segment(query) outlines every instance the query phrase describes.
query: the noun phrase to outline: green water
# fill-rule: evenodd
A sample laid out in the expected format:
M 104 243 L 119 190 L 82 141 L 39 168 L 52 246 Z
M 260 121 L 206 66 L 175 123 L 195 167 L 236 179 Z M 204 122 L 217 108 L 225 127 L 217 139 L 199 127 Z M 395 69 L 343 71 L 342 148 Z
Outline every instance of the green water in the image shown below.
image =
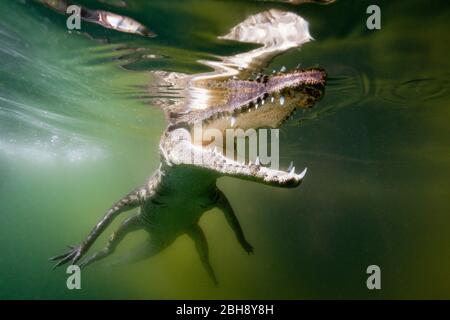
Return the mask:
M 145 38 L 84 23 L 82 33 L 67 33 L 64 17 L 34 2 L 22 0 L 0 2 L 0 299 L 205 298 L 450 298 L 450 130 L 449 59 L 450 5 L 445 1 L 339 1 L 328 6 L 308 4 L 298 6 L 256 1 L 127 1 L 128 7 L 120 8 L 95 1 L 79 1 L 88 7 L 105 9 L 134 18 L 158 34 L 156 38 Z M 255 248 L 255 255 L 249 256 L 240 248 L 219 210 L 208 211 L 199 221 L 208 239 L 212 264 L 220 282 L 219 288 L 214 286 L 203 269 L 191 239 L 184 235 L 162 253 L 146 261 L 118 268 L 94 265 L 82 273 L 82 290 L 67 291 L 65 269 L 53 271 L 47 258 L 80 241 L 112 203 L 132 189 L 142 184 L 159 164 L 158 142 L 165 125 L 163 113 L 153 105 L 147 88 L 152 81 L 149 71 L 160 70 L 195 73 L 209 70 L 197 60 L 232 55 L 249 50 L 250 46 L 217 39 L 249 16 L 273 8 L 296 13 L 308 21 L 314 41 L 278 56 L 267 68 L 320 66 L 328 70 L 329 80 L 325 96 L 311 111 L 296 116 L 280 130 L 280 161 L 283 167 L 293 160 L 298 168 L 308 167 L 308 175 L 300 188 L 283 190 L 228 178 L 218 181 L 233 205 L 248 239 Z M 365 26 L 367 5 L 377 2 L 382 10 L 382 30 L 369 32 Z M 372 264 L 380 265 L 382 273 L 382 291 L 369 291 L 366 287 L 366 267 Z M 130 236 L 116 254 L 124 253 L 144 236 L 138 233 Z M 95 247 L 100 247 L 108 237 L 104 234 Z

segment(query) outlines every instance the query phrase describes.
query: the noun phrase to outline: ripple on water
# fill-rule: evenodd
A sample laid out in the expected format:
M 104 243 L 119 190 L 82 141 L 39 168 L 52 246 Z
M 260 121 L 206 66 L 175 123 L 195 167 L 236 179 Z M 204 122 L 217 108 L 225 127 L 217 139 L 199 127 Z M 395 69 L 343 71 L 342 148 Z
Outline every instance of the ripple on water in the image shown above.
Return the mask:
M 389 80 L 381 79 L 348 66 L 334 66 L 327 69 L 328 77 L 324 102 L 312 109 L 306 111 L 299 121 L 301 123 L 329 114 L 331 114 L 344 107 L 353 106 L 357 107 L 371 99 L 378 99 L 400 107 L 406 107 L 426 103 L 446 101 L 449 99 L 449 86 L 450 82 L 447 74 L 420 77 L 406 80 Z
M 448 75 L 444 75 L 436 77 L 425 77 L 402 81 L 395 83 L 384 83 L 378 91 L 377 96 L 383 100 L 394 104 L 405 105 L 406 103 L 410 104 L 414 104 L 421 102 L 442 101 L 448 99 L 449 84 Z

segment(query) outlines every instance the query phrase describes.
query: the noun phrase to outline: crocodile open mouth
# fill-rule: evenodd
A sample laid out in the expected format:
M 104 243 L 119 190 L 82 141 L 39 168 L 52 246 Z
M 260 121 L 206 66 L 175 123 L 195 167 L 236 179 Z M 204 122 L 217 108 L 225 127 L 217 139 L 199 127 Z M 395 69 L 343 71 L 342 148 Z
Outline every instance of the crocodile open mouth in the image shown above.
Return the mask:
M 193 153 L 200 161 L 197 165 L 206 169 L 213 170 L 223 175 L 231 175 L 250 180 L 281 187 L 295 187 L 301 183 L 306 173 L 306 169 L 297 174 L 292 162 L 286 170 L 279 170 L 276 164 L 273 168 L 272 159 L 265 159 L 264 163 L 271 162 L 271 168 L 264 166 L 257 156 L 253 157 L 248 152 L 243 158 L 235 153 L 236 146 L 234 142 L 229 147 L 226 129 L 243 129 L 241 130 L 268 128 L 278 128 L 299 108 L 310 108 L 323 96 L 326 78 L 326 72 L 321 69 L 311 69 L 301 70 L 297 69 L 290 72 L 281 72 L 270 75 L 257 75 L 253 80 L 243 80 L 231 79 L 221 82 L 214 82 L 209 85 L 214 89 L 221 88 L 227 92 L 227 102 L 219 106 L 215 106 L 202 110 L 192 110 L 178 118 L 178 126 L 170 128 L 166 134 L 172 138 L 165 140 L 182 147 L 163 146 L 163 150 L 168 150 L 167 157 L 170 163 L 179 164 L 191 164 Z M 203 128 L 198 141 L 195 137 L 198 123 Z M 218 135 L 203 134 L 213 128 Z

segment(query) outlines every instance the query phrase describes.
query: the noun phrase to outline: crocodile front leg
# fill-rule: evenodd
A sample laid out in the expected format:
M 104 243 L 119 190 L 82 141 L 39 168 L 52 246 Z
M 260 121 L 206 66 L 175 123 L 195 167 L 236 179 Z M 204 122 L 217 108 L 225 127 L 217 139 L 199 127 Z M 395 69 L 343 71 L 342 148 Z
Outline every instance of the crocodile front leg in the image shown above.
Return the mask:
M 99 236 L 120 213 L 126 212 L 139 206 L 146 201 L 153 195 L 160 180 L 160 170 L 158 169 L 156 173 L 145 186 L 137 189 L 126 196 L 112 206 L 95 226 L 84 241 L 79 245 L 74 247 L 70 246 L 70 250 L 63 254 L 50 258 L 51 261 L 59 261 L 55 264 L 54 268 L 65 264 L 69 262 L 73 264 L 77 263 L 93 244 Z

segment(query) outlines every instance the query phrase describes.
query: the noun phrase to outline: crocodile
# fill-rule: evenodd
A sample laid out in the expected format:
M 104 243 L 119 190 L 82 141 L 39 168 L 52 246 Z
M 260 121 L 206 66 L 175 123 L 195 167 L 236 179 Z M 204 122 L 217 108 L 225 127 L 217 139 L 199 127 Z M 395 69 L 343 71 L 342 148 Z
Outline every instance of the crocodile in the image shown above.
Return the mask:
M 224 176 L 232 177 L 283 188 L 295 188 L 304 180 L 306 169 L 297 174 L 293 166 L 285 170 L 274 169 L 262 165 L 258 159 L 245 163 L 226 156 L 224 149 L 205 138 L 198 140 L 192 139 L 194 129 L 198 123 L 206 130 L 213 128 L 220 131 L 235 128 L 243 129 L 278 128 L 298 109 L 312 107 L 324 94 L 326 72 L 321 68 L 295 69 L 286 72 L 284 68 L 278 72 L 265 74 L 259 73 L 249 79 L 239 78 L 239 71 L 233 75 L 213 72 L 206 76 L 195 76 L 181 82 L 191 94 L 201 89 L 209 104 L 204 108 L 195 108 L 199 100 L 191 99 L 189 103 L 165 108 L 168 123 L 159 143 L 160 163 L 158 168 L 144 185 L 131 192 L 113 205 L 104 215 L 81 244 L 69 247 L 69 251 L 49 259 L 56 262 L 56 267 L 69 263 L 84 267 L 111 255 L 128 233 L 144 229 L 150 234 L 149 239 L 134 251 L 130 251 L 124 261 L 137 261 L 154 255 L 170 245 L 182 234 L 187 234 L 194 242 L 204 268 L 214 283 L 219 283 L 210 262 L 207 240 L 198 223 L 203 213 L 213 208 L 218 208 L 223 212 L 239 243 L 248 254 L 253 254 L 253 248 L 246 238 L 238 219 L 227 197 L 217 186 L 217 180 Z M 115 218 L 120 214 L 136 208 L 137 212 L 126 218 L 111 236 L 104 248 L 84 258 L 89 249 Z M 287 18 L 300 22 L 299 17 L 293 14 L 271 10 L 263 15 L 250 20 L 253 25 L 260 25 L 261 21 L 272 22 L 264 25 L 277 28 L 276 22 Z M 280 52 L 274 49 L 269 56 L 265 50 L 265 62 Z M 298 35 L 300 29 L 292 31 Z

